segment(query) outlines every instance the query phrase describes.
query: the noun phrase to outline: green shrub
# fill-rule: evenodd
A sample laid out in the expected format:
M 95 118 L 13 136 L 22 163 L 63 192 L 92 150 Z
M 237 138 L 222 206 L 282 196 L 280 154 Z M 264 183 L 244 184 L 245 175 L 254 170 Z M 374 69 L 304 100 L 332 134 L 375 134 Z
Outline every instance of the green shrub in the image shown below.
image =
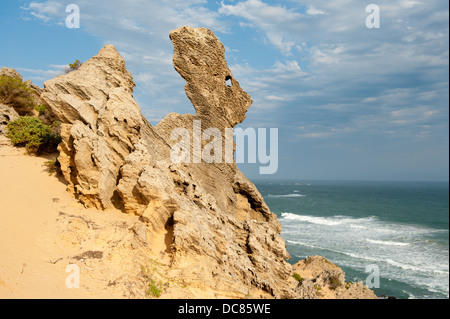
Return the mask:
M 27 116 L 23 116 L 18 119 L 10 122 L 7 126 L 8 130 L 7 136 L 15 146 L 24 146 L 31 153 L 39 154 L 45 152 L 51 152 L 56 151 L 56 147 L 61 141 L 61 137 L 53 131 L 51 127 L 46 125 L 38 118 Z
M 304 280 L 298 273 L 294 272 L 293 274 L 293 278 L 299 282 L 300 283 Z
M 159 298 L 161 295 L 163 291 L 162 290 L 161 283 L 158 283 L 153 280 L 154 279 L 149 279 L 148 288 L 146 291 L 146 294 L 154 297 Z
M 334 290 L 342 285 L 341 281 L 340 281 L 338 276 L 334 275 L 330 277 L 329 278 L 328 280 L 330 289 L 332 289 Z
M 76 70 L 82 65 L 82 64 L 83 63 L 78 60 L 77 59 L 74 63 L 70 63 L 68 68 L 65 68 L 65 72 L 66 74 Z
M 33 90 L 29 86 L 18 79 L 10 77 L 5 75 L 0 75 L 0 103 L 8 105 L 14 108 L 19 115 L 29 115 L 34 107 L 34 101 Z
M 45 105 L 38 105 L 33 108 L 37 111 L 38 111 L 39 115 L 43 115 L 45 114 L 47 110 Z

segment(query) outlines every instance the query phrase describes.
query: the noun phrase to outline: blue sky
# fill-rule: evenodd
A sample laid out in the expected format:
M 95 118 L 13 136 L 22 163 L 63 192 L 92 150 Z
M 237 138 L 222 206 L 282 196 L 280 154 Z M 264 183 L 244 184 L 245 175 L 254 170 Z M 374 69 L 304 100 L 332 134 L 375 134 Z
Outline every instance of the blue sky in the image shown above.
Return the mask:
M 258 174 L 259 164 L 240 164 L 241 170 L 251 178 L 290 178 L 300 180 L 320 179 L 430 181 L 449 181 L 449 149 L 449 9 L 447 1 L 394 0 L 340 0 L 332 1 L 292 0 L 288 1 L 244 0 L 205 1 L 201 0 L 147 1 L 140 0 L 116 1 L 1 1 L 0 6 L 0 33 L 2 41 L 0 65 L 17 69 L 23 77 L 42 87 L 43 82 L 61 73 L 65 66 L 77 59 L 85 61 L 95 54 L 106 44 L 114 44 L 124 58 L 137 84 L 134 95 L 145 116 L 154 125 L 170 112 L 193 113 L 194 109 L 184 93 L 184 82 L 172 67 L 173 48 L 168 36 L 170 30 L 184 25 L 211 28 L 225 45 L 228 65 L 243 89 L 251 95 L 254 102 L 241 127 L 267 128 L 276 127 L 279 131 L 279 166 L 277 174 L 262 176 Z M 81 29 L 69 29 L 65 27 L 66 6 L 71 3 L 79 5 Z M 380 7 L 380 28 L 368 29 L 365 24 L 367 5 L 372 3 Z

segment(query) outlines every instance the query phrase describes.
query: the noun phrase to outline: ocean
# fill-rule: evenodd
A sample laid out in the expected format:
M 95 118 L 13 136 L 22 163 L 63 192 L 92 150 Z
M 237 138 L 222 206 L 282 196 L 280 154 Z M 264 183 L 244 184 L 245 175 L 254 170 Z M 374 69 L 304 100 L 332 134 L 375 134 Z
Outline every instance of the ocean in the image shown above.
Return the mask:
M 372 182 L 350 181 L 256 181 L 255 184 L 273 213 L 277 215 L 283 227 L 282 236 L 286 242 L 287 249 L 291 256 L 290 263 L 294 263 L 309 256 L 318 255 L 325 257 L 342 268 L 346 274 L 346 280 L 354 282 L 362 281 L 373 289 L 377 296 L 393 296 L 399 299 L 436 299 L 449 298 L 449 183 L 429 182 Z

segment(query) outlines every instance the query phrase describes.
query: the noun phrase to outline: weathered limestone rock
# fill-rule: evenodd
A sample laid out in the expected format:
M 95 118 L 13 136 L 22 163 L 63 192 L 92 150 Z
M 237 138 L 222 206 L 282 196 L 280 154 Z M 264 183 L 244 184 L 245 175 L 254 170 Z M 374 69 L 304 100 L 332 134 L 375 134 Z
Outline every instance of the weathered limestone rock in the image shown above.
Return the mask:
M 282 297 L 286 293 L 282 283 L 290 275 L 290 266 L 285 260 L 289 258 L 284 242 L 280 236 L 281 226 L 255 187 L 237 168 L 235 163 L 172 163 L 170 156 L 171 146 L 178 142 L 170 139 L 170 133 L 175 128 L 184 128 L 193 134 L 193 120 L 201 121 L 201 129 L 216 128 L 223 132 L 244 120 L 246 112 L 252 102 L 249 95 L 242 90 L 226 65 L 224 47 L 210 30 L 183 27 L 169 33 L 174 45 L 174 67 L 186 81 L 186 93 L 196 109 L 196 115 L 169 114 L 157 127 L 152 127 L 141 114 L 132 96 L 134 83 L 130 74 L 125 68 L 125 62 L 116 50 L 109 45 L 75 71 L 46 82 L 41 98 L 62 123 L 61 132 L 63 142 L 59 145 L 61 167 L 70 191 L 86 205 L 103 209 L 115 206 L 126 212 L 139 215 L 153 232 L 166 231 L 172 235 L 166 251 L 171 252 L 173 271 L 186 278 L 190 278 L 191 284 L 221 291 L 232 291 L 244 296 L 252 289 L 269 296 Z M 232 86 L 225 84 L 231 78 Z
M 18 73 L 15 69 L 4 67 L 3 66 L 0 70 L 0 76 L 4 76 L 3 75 L 17 79 L 21 81 L 22 83 L 22 77 L 19 72 Z
M 6 105 L 2 104 L 0 104 L 0 134 L 6 135 L 7 131 L 7 124 L 10 122 L 15 120 L 19 118 L 19 114 L 12 108 Z
M 60 153 L 60 161 L 65 178 L 69 184 L 69 190 L 87 206 L 94 206 L 101 209 L 112 207 L 116 199 L 115 191 L 120 168 L 123 164 L 126 156 L 130 154 L 139 138 L 141 127 L 144 123 L 139 107 L 133 100 L 132 92 L 135 85 L 130 74 L 125 68 L 125 62 L 113 46 L 107 45 L 94 57 L 82 65 L 78 71 L 57 77 L 44 83 L 44 91 L 41 95 L 42 100 L 48 105 L 52 113 L 62 122 L 61 133 L 63 141 L 59 147 Z
M 292 267 L 293 271 L 301 276 L 303 280 L 299 282 L 294 290 L 297 297 L 305 299 L 318 299 L 322 298 L 331 299 L 378 299 L 373 291 L 368 288 L 361 282 L 354 283 L 345 281 L 345 274 L 343 270 L 323 257 L 319 256 L 312 256 L 298 262 Z
M 204 28 L 198 29 L 184 27 L 174 30 L 169 34 L 174 46 L 174 57 L 173 55 L 174 66 L 177 71 L 187 82 L 185 88 L 188 97 L 194 106 L 198 118 L 206 122 L 204 126 L 217 128 L 232 127 L 240 123 L 245 119 L 245 114 L 252 102 L 250 96 L 240 88 L 239 84 L 234 78 L 226 63 L 225 56 L 225 49 L 223 45 L 214 35 L 212 31 Z M 232 87 L 226 85 L 226 80 L 231 80 Z
M 40 97 L 43 92 L 43 89 L 33 83 L 32 82 L 31 80 L 27 80 L 23 82 L 26 85 L 31 89 L 35 105 L 40 105 L 41 103 L 41 99 Z

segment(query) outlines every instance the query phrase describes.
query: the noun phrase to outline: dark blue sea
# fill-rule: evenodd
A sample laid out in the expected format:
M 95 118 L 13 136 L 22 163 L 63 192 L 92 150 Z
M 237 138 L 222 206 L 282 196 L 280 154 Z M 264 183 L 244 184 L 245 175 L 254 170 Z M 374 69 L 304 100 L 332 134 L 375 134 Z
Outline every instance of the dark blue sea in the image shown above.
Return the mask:
M 449 184 L 436 182 L 393 182 L 293 181 L 256 181 L 255 183 L 270 208 L 278 217 L 283 227 L 282 236 L 286 241 L 287 249 L 291 256 L 290 263 L 294 263 L 309 256 L 318 255 L 325 257 L 345 270 L 347 281 L 361 281 L 372 286 L 377 296 L 394 296 L 401 299 L 449 298 Z

